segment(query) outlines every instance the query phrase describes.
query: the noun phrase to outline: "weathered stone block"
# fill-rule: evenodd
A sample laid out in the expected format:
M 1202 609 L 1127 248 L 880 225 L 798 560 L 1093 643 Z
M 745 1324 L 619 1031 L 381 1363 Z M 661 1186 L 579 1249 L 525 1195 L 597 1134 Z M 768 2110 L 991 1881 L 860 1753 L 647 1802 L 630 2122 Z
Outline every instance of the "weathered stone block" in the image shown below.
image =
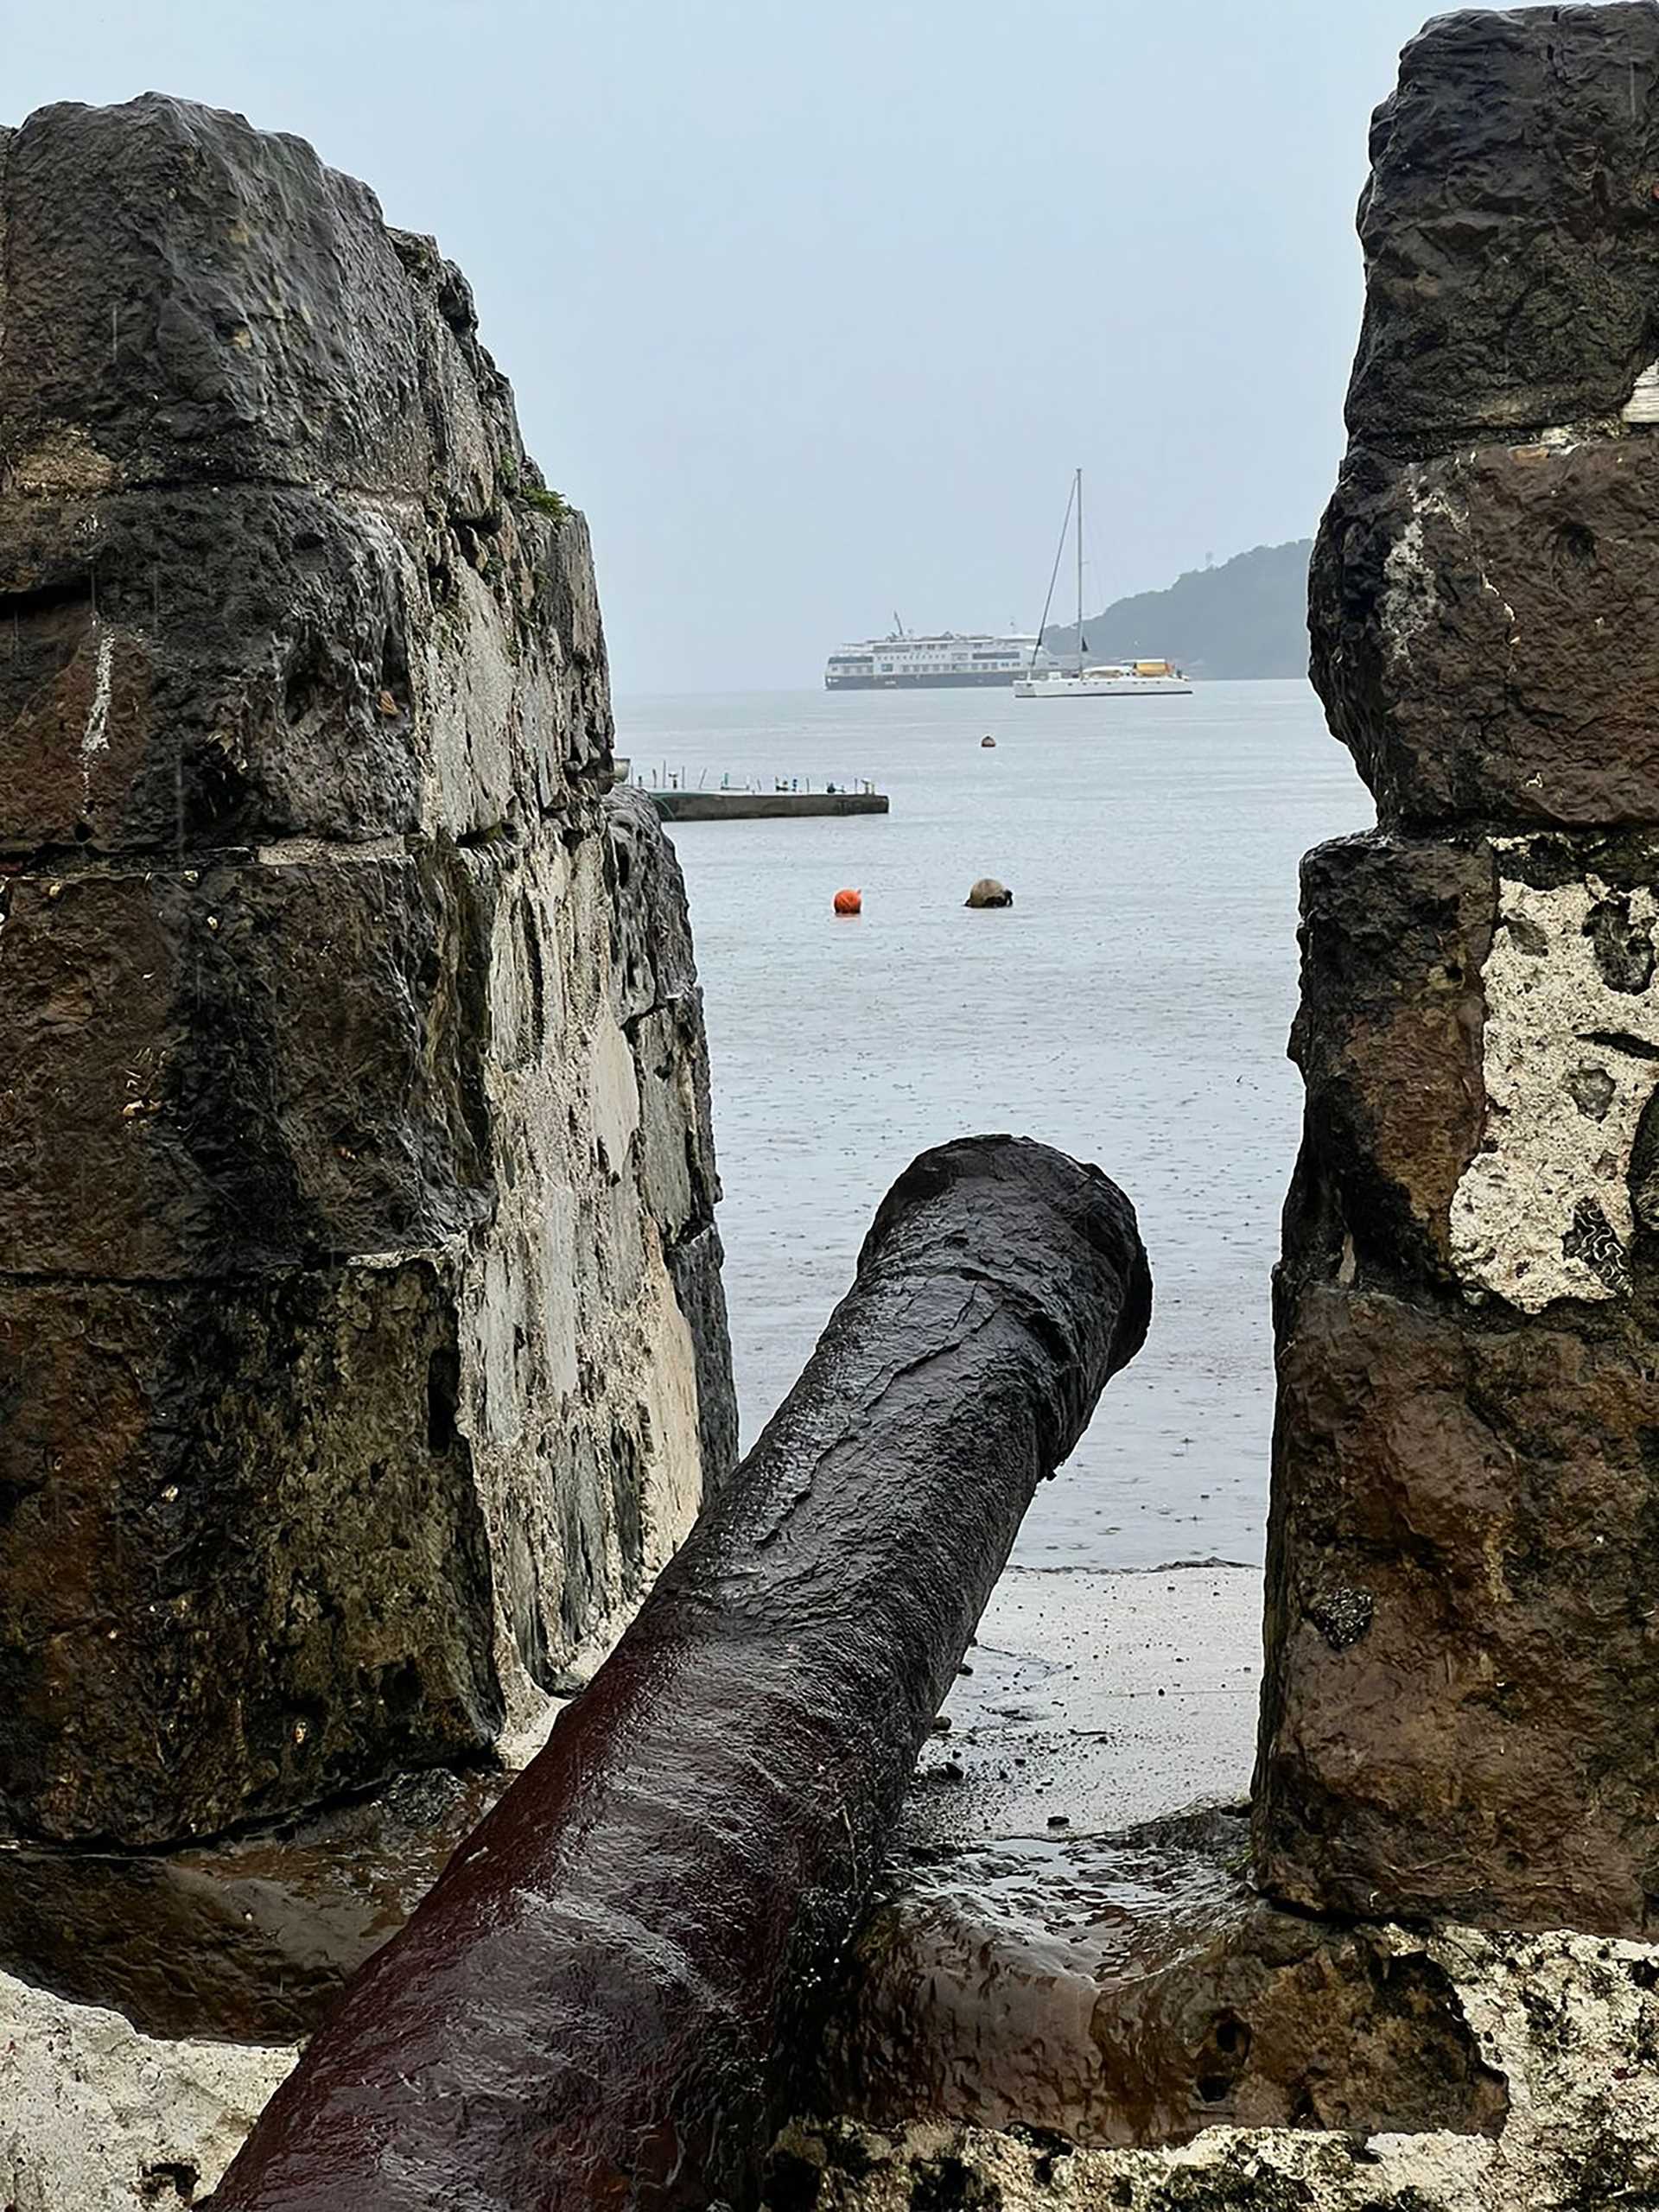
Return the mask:
M 364 508 L 353 513 L 307 490 L 232 485 L 168 486 L 152 493 L 0 501 L 0 606 L 10 650 L 0 662 L 0 836 L 17 854 L 55 847 L 168 854 L 305 836 L 375 837 L 416 827 L 420 794 L 412 683 L 423 605 L 419 536 Z
M 498 828 L 524 809 L 561 810 L 608 741 L 609 709 L 584 524 L 508 503 L 485 524 L 448 529 L 416 505 L 325 498 L 303 488 L 175 485 L 141 493 L 0 501 L 0 852 L 22 857 L 58 849 L 165 856 L 314 837 L 357 843 L 423 830 L 466 835 Z
M 283 1274 L 232 1287 L 0 1283 L 0 1812 L 25 1837 L 145 1845 L 216 1832 L 237 1821 L 303 1808 L 405 1768 L 477 1757 L 493 1743 L 500 1719 L 489 1560 L 468 1443 L 456 1426 L 457 1341 L 453 1294 L 432 1267 L 416 1264 Z
M 1358 218 L 1368 270 L 1365 316 L 1347 404 L 1353 434 L 1418 451 L 1466 439 L 1484 429 L 1535 429 L 1617 413 L 1659 349 L 1653 305 L 1659 274 L 1659 16 L 1641 0 L 1623 4 L 1554 6 L 1444 15 L 1404 48 L 1397 91 L 1376 113 L 1371 137 L 1372 172 Z
M 1256 1851 L 1263 1885 L 1286 1903 L 1364 1917 L 1440 1916 L 1491 1925 L 1646 1932 L 1659 1891 L 1652 1837 L 1659 1769 L 1631 1719 L 1659 1680 L 1648 1588 L 1653 1581 L 1655 1243 L 1653 1095 L 1659 1087 L 1659 996 L 1654 993 L 1659 849 L 1650 835 L 1599 831 L 1433 844 L 1369 836 L 1320 849 L 1305 864 L 1303 1000 L 1293 1045 L 1308 1082 L 1305 1141 L 1287 1212 L 1278 1311 L 1279 1377 Z
M 368 188 L 325 167 L 302 140 L 255 130 L 244 118 L 153 94 L 111 109 L 62 104 L 39 111 L 8 137 L 0 176 L 0 224 L 9 241 L 0 311 L 0 476 L 23 492 L 93 489 L 184 480 L 208 483 L 259 477 L 378 493 L 439 493 L 455 512 L 477 515 L 493 502 L 497 455 L 519 452 L 510 410 L 458 354 L 473 342 L 471 296 L 429 243 L 388 231 Z
M 486 1217 L 490 1206 L 490 1137 L 482 1096 L 484 920 L 467 871 L 427 856 L 18 881 L 10 888 L 0 931 L 0 1029 L 10 1041 L 0 1127 L 0 1233 L 12 1271 L 138 1278 L 219 1273 L 435 1244 Z
M 1659 1218 L 1659 1134 L 1649 1113 L 1658 1084 L 1659 842 L 1650 836 L 1601 833 L 1480 840 L 1464 847 L 1366 836 L 1313 852 L 1304 864 L 1303 1000 L 1291 1043 L 1307 1084 L 1304 1143 L 1287 1218 L 1287 1261 L 1297 1275 L 1459 1290 L 1471 1306 L 1498 1303 L 1527 1313 L 1624 1300 L 1635 1270 L 1651 1272 Z
M 1460 14 L 1434 24 L 1404 53 L 1399 92 L 1377 114 L 1361 231 L 1367 254 L 1367 310 L 1349 404 L 1352 446 L 1316 547 L 1309 594 L 1315 680 L 1390 830 L 1446 843 L 1358 839 L 1310 857 L 1296 1054 L 1307 1078 L 1307 1115 L 1277 1292 L 1279 1382 L 1255 1850 L 1262 1885 L 1281 1901 L 1339 1912 L 1644 1933 L 1659 1899 L 1659 1770 L 1638 1719 L 1652 1695 L 1654 1337 L 1659 1327 L 1659 8 L 1618 5 Z
M 1303 1142 L 1287 1231 L 1299 1253 L 1319 1252 L 1327 1270 L 1361 1268 L 1433 1281 L 1450 1274 L 1452 1202 L 1483 1134 L 1484 1108 L 1481 977 L 1491 942 L 1497 891 L 1491 851 L 1365 835 L 1321 846 L 1305 857 L 1302 870 L 1302 998 L 1290 1046 L 1307 1085 Z
M 1659 684 L 1659 431 L 1613 426 L 1606 431 L 1510 446 L 1487 442 L 1426 460 L 1395 460 L 1362 447 L 1351 449 L 1317 542 L 1309 578 L 1313 676 L 1332 722 L 1374 793 L 1382 823 L 1423 830 L 1448 827 L 1643 824 L 1659 823 L 1659 729 L 1648 707 Z
M 1379 1294 L 1325 1283 L 1282 1288 L 1264 1698 L 1255 1819 L 1258 1875 L 1270 1896 L 1294 1904 L 1359 1916 L 1439 1916 L 1506 1928 L 1567 1927 L 1637 1936 L 1659 1923 L 1659 1751 L 1639 1719 L 1658 1698 L 1659 1386 L 1643 1319 L 1584 1334 L 1566 1325 L 1478 1325 Z

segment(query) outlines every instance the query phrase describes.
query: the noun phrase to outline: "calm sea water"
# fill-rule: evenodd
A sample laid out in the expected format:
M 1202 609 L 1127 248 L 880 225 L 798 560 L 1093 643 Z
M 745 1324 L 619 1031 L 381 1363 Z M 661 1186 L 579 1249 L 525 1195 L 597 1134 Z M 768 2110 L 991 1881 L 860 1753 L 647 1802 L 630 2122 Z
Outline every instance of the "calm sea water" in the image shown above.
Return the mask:
M 1211 683 L 1185 699 L 1020 702 L 1000 692 L 640 697 L 619 702 L 617 745 L 639 772 L 662 763 L 692 785 L 784 775 L 840 781 L 868 776 L 893 797 L 889 817 L 677 825 L 709 1025 L 734 1354 L 747 1440 L 789 1389 L 842 1290 L 876 1202 L 917 1151 L 958 1133 L 1006 1130 L 1039 1137 L 1106 1168 L 1135 1201 L 1157 1287 L 1154 1328 L 1138 1361 L 1109 1387 L 1089 1436 L 1032 1509 L 1015 1558 L 1030 1566 L 1126 1566 L 1260 1558 L 1271 1413 L 1269 1274 L 1298 1131 L 1301 1086 L 1283 1051 L 1296 993 L 1296 863 L 1309 844 L 1370 823 L 1372 806 L 1304 683 Z M 1015 890 L 1011 911 L 969 912 L 962 901 L 984 874 Z M 835 918 L 831 896 L 842 885 L 863 891 L 861 918 Z

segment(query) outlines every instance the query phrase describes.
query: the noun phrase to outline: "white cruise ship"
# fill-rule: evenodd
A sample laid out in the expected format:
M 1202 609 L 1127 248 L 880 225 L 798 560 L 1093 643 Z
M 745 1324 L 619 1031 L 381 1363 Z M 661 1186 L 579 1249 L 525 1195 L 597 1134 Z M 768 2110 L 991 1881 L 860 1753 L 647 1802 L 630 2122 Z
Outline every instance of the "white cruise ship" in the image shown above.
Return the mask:
M 1051 664 L 1051 657 L 1034 635 L 941 634 L 924 637 L 899 631 L 885 639 L 842 645 L 828 657 L 823 683 L 829 690 L 1007 686 L 1034 666 L 1040 671 Z

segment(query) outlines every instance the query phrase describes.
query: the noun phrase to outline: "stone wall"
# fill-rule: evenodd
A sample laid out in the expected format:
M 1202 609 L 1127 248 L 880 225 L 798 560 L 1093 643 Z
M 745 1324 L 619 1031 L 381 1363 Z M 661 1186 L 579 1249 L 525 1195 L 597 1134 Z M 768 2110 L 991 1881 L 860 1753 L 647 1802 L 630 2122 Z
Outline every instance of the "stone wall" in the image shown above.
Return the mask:
M 1332 721 L 1377 797 L 1379 829 L 1311 854 L 1304 869 L 1303 1003 L 1292 1047 L 1307 1080 L 1306 1119 L 1278 1286 L 1279 1384 L 1255 1852 L 1269 1893 L 1300 1907 L 1644 1935 L 1659 1901 L 1659 1759 L 1643 1716 L 1659 1694 L 1659 1008 L 1653 928 L 1659 912 L 1659 632 L 1654 619 L 1659 514 L 1659 10 L 1620 4 L 1447 16 L 1406 49 L 1398 92 L 1377 112 L 1362 224 L 1368 302 L 1348 410 L 1352 441 L 1313 561 L 1313 674 Z
M 429 241 L 388 229 L 368 190 L 239 118 L 152 95 L 118 109 L 48 108 L 0 139 L 0 1964 L 189 2033 L 160 1962 L 116 1939 L 146 1916 L 107 1898 L 112 1879 L 170 1901 L 151 1935 L 166 1948 L 201 1914 L 274 1946 L 234 1998 L 201 2001 L 207 2033 L 283 2032 L 261 2010 L 296 1941 L 201 1900 L 202 1853 L 275 1822 L 292 1841 L 335 1807 L 425 1770 L 455 1777 L 432 1803 L 397 1798 L 401 1849 L 447 1849 L 471 1783 L 611 1639 L 734 1452 L 703 1033 L 678 870 L 647 807 L 607 792 L 612 721 L 587 530 L 525 456 L 508 388 L 479 344 L 467 284 Z M 388 1877 L 345 1939 L 334 1901 L 297 1943 L 327 1988 L 404 1910 L 436 1864 Z M 107 1955 L 75 1941 L 81 1882 L 92 1869 Z

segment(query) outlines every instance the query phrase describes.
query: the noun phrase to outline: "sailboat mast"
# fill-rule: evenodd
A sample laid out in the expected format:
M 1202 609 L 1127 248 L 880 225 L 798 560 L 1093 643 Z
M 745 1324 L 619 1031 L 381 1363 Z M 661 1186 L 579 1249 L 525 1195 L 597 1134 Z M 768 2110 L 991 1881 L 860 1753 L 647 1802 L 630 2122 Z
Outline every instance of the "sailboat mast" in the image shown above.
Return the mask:
M 1086 646 L 1084 636 L 1083 585 L 1084 556 L 1082 470 L 1080 467 L 1076 470 L 1075 497 L 1077 517 L 1077 646 L 1080 670 L 1086 655 Z

